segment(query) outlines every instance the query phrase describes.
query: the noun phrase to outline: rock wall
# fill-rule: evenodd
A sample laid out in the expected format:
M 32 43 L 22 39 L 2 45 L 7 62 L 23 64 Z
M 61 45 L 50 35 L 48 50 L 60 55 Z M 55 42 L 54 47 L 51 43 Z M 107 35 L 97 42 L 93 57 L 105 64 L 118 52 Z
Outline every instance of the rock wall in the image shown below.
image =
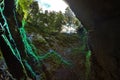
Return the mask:
M 92 63 L 91 70 L 91 75 L 90 79 L 93 80 L 120 80 L 120 60 L 120 50 L 119 52 L 120 46 L 119 47 L 120 41 L 120 37 L 119 35 L 120 31 L 119 25 L 120 27 L 120 4 L 117 0 L 66 0 L 66 2 L 70 5 L 71 9 L 75 12 L 76 15 L 81 21 L 88 31 L 89 35 L 89 45 L 92 51 L 91 62 Z

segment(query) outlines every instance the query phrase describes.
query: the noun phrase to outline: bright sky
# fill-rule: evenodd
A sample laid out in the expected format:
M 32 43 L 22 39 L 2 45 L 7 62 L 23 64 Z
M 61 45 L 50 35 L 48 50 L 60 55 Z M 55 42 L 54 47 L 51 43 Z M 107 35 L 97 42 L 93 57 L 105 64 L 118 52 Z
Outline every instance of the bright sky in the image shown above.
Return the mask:
M 68 5 L 62 0 L 35 0 L 39 2 L 39 6 L 42 7 L 43 10 L 56 11 L 56 12 L 60 11 L 64 12 L 67 6 L 68 8 Z

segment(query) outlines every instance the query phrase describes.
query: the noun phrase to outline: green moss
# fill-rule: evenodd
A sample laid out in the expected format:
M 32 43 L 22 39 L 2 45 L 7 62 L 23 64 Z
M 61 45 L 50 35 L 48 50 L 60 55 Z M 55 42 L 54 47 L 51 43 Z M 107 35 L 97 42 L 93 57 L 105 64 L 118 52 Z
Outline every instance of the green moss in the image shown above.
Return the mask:
M 91 67 L 91 62 L 90 61 L 91 55 L 91 51 L 89 50 L 86 54 L 86 60 L 85 64 L 86 68 L 86 73 L 85 71 L 86 75 L 86 80 L 89 80 Z

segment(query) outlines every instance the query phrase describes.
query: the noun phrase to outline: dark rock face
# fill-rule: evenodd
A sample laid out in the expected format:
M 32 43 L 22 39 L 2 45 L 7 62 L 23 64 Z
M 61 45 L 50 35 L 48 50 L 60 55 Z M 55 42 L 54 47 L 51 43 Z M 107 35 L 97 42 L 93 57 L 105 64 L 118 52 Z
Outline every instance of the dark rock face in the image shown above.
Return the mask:
M 2 52 L 8 67 L 9 67 L 9 70 L 16 79 L 20 80 L 21 76 L 22 78 L 24 73 L 22 67 L 20 64 L 20 63 L 12 53 L 9 47 L 0 35 L 0 44 L 1 50 Z M 12 62 L 12 63 L 11 64 L 11 62 Z
M 116 0 L 66 0 L 70 6 L 73 11 L 74 11 L 76 15 L 81 21 L 88 31 L 89 33 L 89 42 L 90 46 L 92 49 L 92 53 L 91 60 L 92 64 L 91 69 L 91 80 L 120 80 L 120 45 L 119 47 L 120 41 L 120 35 L 119 37 L 120 29 L 120 9 L 120 3 Z
M 6 42 L 1 35 L 1 34 L 6 34 L 7 37 L 8 35 L 7 31 L 6 33 L 5 33 L 1 30 L 0 33 L 0 48 L 3 54 L 3 56 L 5 60 L 8 67 L 9 72 L 11 73 L 13 77 L 19 80 L 24 77 L 25 77 L 25 74 L 23 70 L 23 67 L 20 62 L 13 54 L 10 48 L 7 44 Z M 12 26 L 16 27 L 15 26 L 14 16 L 13 10 L 15 9 L 15 5 L 14 0 L 4 0 L 4 5 L 6 6 L 1 6 L 5 8 L 4 9 L 3 13 L 5 18 L 6 18 L 8 26 L 11 22 L 11 24 L 14 24 L 14 25 L 11 26 L 10 24 L 10 28 L 9 26 L 11 33 L 12 31 L 15 32 L 14 29 L 16 28 L 12 29 Z M 5 21 L 2 17 L 0 13 L 0 22 L 2 25 L 6 22 Z M 20 35 L 18 35 L 19 37 L 20 39 Z M 18 34 L 13 34 L 15 35 L 19 34 L 17 33 Z M 19 44 L 18 42 L 17 47 Z M 1 28 L 1 27 L 0 25 L 0 30 Z M 23 45 L 19 46 L 22 47 L 22 46 Z

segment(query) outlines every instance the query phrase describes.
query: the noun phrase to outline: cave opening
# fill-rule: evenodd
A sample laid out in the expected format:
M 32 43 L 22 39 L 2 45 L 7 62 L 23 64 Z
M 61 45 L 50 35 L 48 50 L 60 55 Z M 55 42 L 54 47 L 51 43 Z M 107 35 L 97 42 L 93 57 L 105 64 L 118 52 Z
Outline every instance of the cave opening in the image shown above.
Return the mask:
M 3 56 L 4 57 L 0 57 L 5 59 L 5 61 L 0 60 L 2 66 L 0 66 L 1 73 L 0 74 L 5 77 L 0 77 L 0 79 L 10 79 L 14 80 L 14 78 L 19 80 L 24 79 L 46 80 L 62 80 L 87 79 L 89 77 L 90 71 L 90 58 L 91 52 L 88 46 L 88 35 L 87 31 L 84 27 L 76 17 L 72 11 L 67 5 L 67 7 L 64 12 L 60 11 L 56 12 L 57 11 L 50 11 L 50 12 L 47 10 L 43 11 L 43 10 L 39 8 L 39 4 L 36 1 L 32 0 L 29 1 L 25 0 L 17 0 L 13 1 L 5 0 L 1 0 L 0 5 L 0 45 L 1 49 Z M 48 7 L 51 5 L 43 3 L 43 4 Z M 6 62 L 6 65 L 2 64 Z M 61 74 L 65 73 L 65 75 Z M 1 68 L 4 67 L 5 69 Z M 8 73 L 4 73 L 7 72 L 8 70 Z M 10 12 L 10 14 L 7 13 Z

